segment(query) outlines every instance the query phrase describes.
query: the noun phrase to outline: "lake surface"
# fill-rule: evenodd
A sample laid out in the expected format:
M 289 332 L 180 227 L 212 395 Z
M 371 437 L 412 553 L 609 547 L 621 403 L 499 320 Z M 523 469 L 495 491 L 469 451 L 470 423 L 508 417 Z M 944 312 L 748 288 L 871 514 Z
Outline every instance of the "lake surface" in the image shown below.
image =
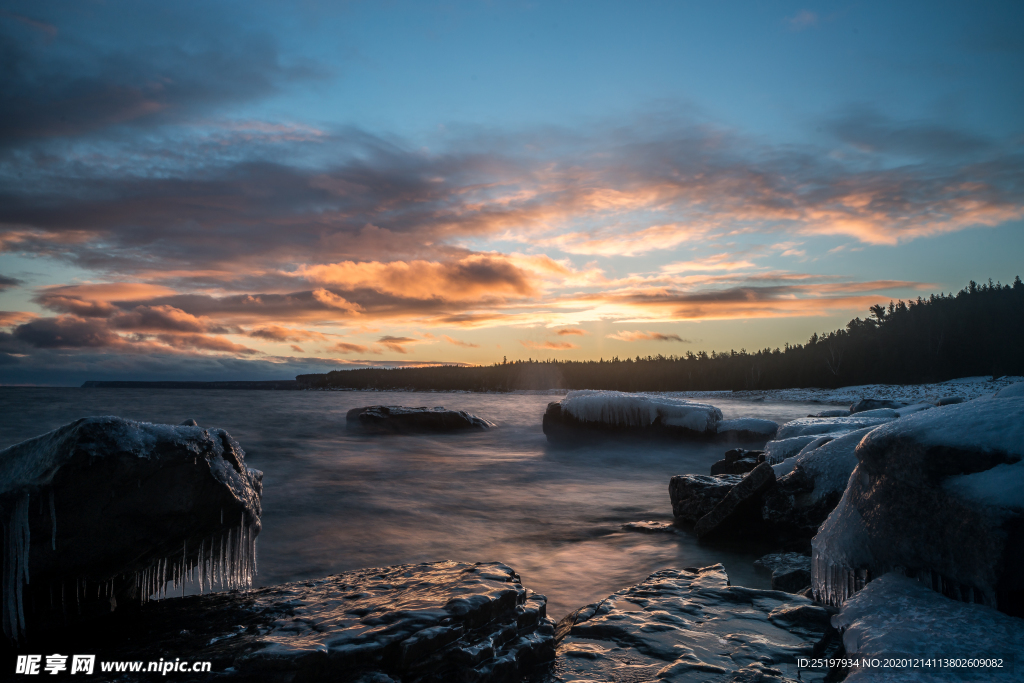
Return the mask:
M 645 520 L 672 521 L 668 484 L 672 474 L 705 473 L 729 446 L 718 444 L 607 444 L 570 449 L 551 447 L 540 429 L 544 409 L 559 395 L 389 392 L 224 391 L 0 388 L 0 449 L 86 416 L 113 415 L 144 421 L 176 424 L 193 417 L 202 427 L 224 427 L 245 448 L 247 465 L 264 471 L 263 530 L 258 540 L 258 586 L 311 578 L 357 568 L 440 560 L 503 561 L 520 573 L 524 585 L 549 597 L 549 615 L 557 620 L 574 609 L 638 582 L 659 568 L 724 564 L 734 584 L 768 588 L 768 579 L 753 571 L 752 562 L 773 546 L 702 544 L 692 533 L 652 534 L 622 531 L 623 523 Z M 363 436 L 345 432 L 345 413 L 351 408 L 376 404 L 423 406 L 466 410 L 498 424 L 489 432 L 435 436 Z M 701 400 L 721 407 L 726 417 L 762 417 L 782 422 L 822 410 L 821 404 L 737 400 L 725 395 Z

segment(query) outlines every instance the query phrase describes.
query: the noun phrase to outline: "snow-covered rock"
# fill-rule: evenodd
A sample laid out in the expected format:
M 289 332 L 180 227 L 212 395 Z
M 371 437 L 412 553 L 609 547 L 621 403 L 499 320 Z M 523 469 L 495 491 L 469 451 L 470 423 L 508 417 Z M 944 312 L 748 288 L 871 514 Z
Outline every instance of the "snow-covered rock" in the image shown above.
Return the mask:
M 790 552 L 765 555 L 754 562 L 755 567 L 771 574 L 771 586 L 773 590 L 780 590 L 790 593 L 796 593 L 810 586 L 811 576 L 811 560 L 810 556 Z
M 818 418 L 835 417 L 847 417 L 851 414 L 849 409 L 830 409 L 821 411 L 813 415 L 808 415 L 808 417 Z
M 669 492 L 674 516 L 687 522 L 694 523 L 713 509 L 729 492 L 737 484 L 743 479 L 742 475 L 722 474 L 713 476 L 689 474 L 673 476 L 670 481 Z
M 1011 614 L 1024 614 L 1024 577 L 1019 570 L 1024 558 L 1024 398 L 984 398 L 916 413 L 869 431 L 855 450 L 858 463 L 841 500 L 813 541 L 814 594 L 827 603 L 838 605 L 870 579 L 899 567 L 950 597 L 997 607 Z
M 721 438 L 739 441 L 764 441 L 774 438 L 779 428 L 778 423 L 770 420 L 755 418 L 739 418 L 719 421 L 716 426 L 716 433 Z
M 609 683 L 627 681 L 671 681 L 677 683 L 704 683 L 708 681 L 781 681 L 778 667 L 794 670 L 796 658 L 809 656 L 828 625 L 829 612 L 803 597 L 779 591 L 731 586 L 722 564 L 698 569 L 667 569 L 654 573 L 643 582 L 572 613 L 558 624 L 556 634 L 562 638 L 551 674 L 551 683 Z M 742 670 L 746 676 L 735 677 Z
M 953 601 L 922 585 L 918 581 L 896 573 L 889 573 L 874 580 L 845 603 L 840 613 L 832 618 L 832 624 L 842 631 L 847 658 L 932 660 L 936 657 L 965 660 L 960 668 L 933 665 L 914 668 L 902 667 L 854 667 L 845 680 L 849 683 L 875 683 L 961 681 L 1021 681 L 1020 662 L 1008 660 L 1024 651 L 1024 620 L 1007 616 L 988 607 Z M 1003 668 L 968 665 L 966 660 L 1003 659 Z
M 823 418 L 801 418 L 790 421 L 781 427 L 777 436 L 778 440 L 786 439 L 797 436 L 820 435 L 838 432 L 847 432 L 870 426 L 877 426 L 896 419 L 896 415 L 885 417 L 863 417 L 859 415 L 853 415 L 849 417 Z
M 243 449 L 222 429 L 142 423 L 115 417 L 95 417 L 82 419 L 0 451 L 0 509 L 5 531 L 3 617 L 4 633 L 16 639 L 29 628 L 72 614 L 109 613 L 117 604 L 140 603 L 190 574 L 206 589 L 249 587 L 256 569 L 255 540 L 260 528 L 262 473 L 245 466 Z M 68 584 L 76 601 L 74 611 L 52 596 L 51 588 Z
M 810 434 L 805 436 L 799 436 L 777 439 L 766 444 L 764 449 L 765 461 L 771 464 L 776 464 L 781 462 L 800 453 L 802 449 L 819 438 L 817 434 Z
M 860 418 L 867 418 L 874 417 L 894 419 L 900 417 L 900 412 L 891 408 L 878 408 L 870 410 L 859 411 L 855 414 Z
M 879 409 L 896 409 L 906 406 L 904 402 L 890 399 L 870 398 L 866 398 L 856 401 L 850 408 L 851 415 Z
M 1024 382 L 1019 382 L 1003 388 L 993 393 L 993 398 L 1005 398 L 1024 397 Z
M 386 433 L 447 432 L 465 430 L 485 430 L 494 425 L 490 422 L 465 411 L 448 410 L 442 407 L 427 408 L 423 407 L 386 406 L 376 405 L 348 410 L 346 417 L 347 429 L 377 434 Z
M 559 402 L 549 404 L 543 419 L 543 430 L 551 441 L 576 441 L 582 433 L 609 432 L 668 437 L 712 437 L 717 435 L 716 427 L 723 416 L 721 410 L 711 405 L 659 394 L 636 394 L 612 391 L 579 390 L 570 392 Z

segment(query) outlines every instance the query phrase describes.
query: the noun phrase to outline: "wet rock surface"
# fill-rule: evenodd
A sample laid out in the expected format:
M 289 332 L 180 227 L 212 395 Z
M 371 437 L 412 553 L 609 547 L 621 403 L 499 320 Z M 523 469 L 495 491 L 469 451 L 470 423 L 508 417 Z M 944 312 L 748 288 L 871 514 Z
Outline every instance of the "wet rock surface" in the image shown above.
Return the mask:
M 101 633 L 73 633 L 73 647 L 77 652 L 93 648 L 100 660 L 157 660 L 186 656 L 193 661 L 210 661 L 218 680 L 312 682 L 392 681 L 397 683 L 518 680 L 554 656 L 553 624 L 545 616 L 546 599 L 524 588 L 514 570 L 500 563 L 460 563 L 451 561 L 360 570 L 312 581 L 298 582 L 250 591 L 175 598 L 147 604 L 135 615 L 109 615 Z M 173 673 L 174 681 L 209 681 L 212 673 L 194 674 Z M 46 652 L 59 651 L 61 633 L 45 639 Z M 152 680 L 152 674 L 135 677 L 125 676 L 118 681 Z M 29 642 L 24 651 L 43 651 Z
M 754 562 L 754 567 L 771 574 L 771 586 L 773 590 L 779 590 L 791 593 L 798 593 L 811 585 L 811 560 L 810 556 L 790 552 L 765 555 Z
M 782 592 L 731 586 L 722 565 L 696 569 L 668 569 L 656 572 L 643 582 L 570 614 L 555 627 L 560 643 L 552 671 L 544 681 L 564 683 L 641 681 L 702 682 L 711 681 L 765 681 L 786 680 L 787 670 L 795 680 L 795 658 L 809 655 L 827 628 L 829 613 L 808 599 Z
M 136 605 L 188 570 L 198 571 L 202 560 L 206 578 L 226 587 L 249 586 L 255 567 L 254 544 L 260 529 L 262 473 L 245 466 L 243 449 L 224 430 L 142 423 L 115 417 L 85 418 L 0 451 L 0 509 L 5 525 L 3 620 L 6 635 L 16 640 L 21 632 L 66 623 Z
M 724 474 L 744 474 L 752 470 L 765 459 L 764 452 L 757 450 L 733 449 L 726 452 L 723 459 L 713 464 L 710 471 L 711 475 Z
M 712 476 L 688 474 L 690 475 L 678 475 L 671 478 L 669 486 L 670 497 L 674 516 L 686 522 L 694 523 L 707 514 L 721 501 L 726 497 L 730 490 L 742 480 L 742 475 L 716 475 Z
M 347 429 L 373 434 L 390 434 L 434 432 L 449 432 L 465 430 L 481 430 L 488 429 L 493 425 L 489 422 L 465 411 L 446 410 L 442 407 L 427 408 L 423 407 L 386 406 L 377 405 L 349 410 L 346 416 Z
M 742 478 L 712 510 L 698 520 L 694 528 L 699 538 L 709 538 L 727 535 L 742 535 L 757 531 L 761 525 L 760 510 L 765 493 L 775 486 L 775 472 L 768 463 L 762 463 Z

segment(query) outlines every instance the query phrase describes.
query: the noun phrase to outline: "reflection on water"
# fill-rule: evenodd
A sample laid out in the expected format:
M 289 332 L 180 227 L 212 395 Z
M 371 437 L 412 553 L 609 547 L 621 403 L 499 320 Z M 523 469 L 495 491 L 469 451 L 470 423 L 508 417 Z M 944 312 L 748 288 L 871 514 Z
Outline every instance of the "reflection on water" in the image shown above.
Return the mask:
M 520 573 L 525 585 L 546 595 L 553 618 L 641 580 L 657 569 L 724 563 L 734 584 L 767 587 L 766 579 L 753 571 L 752 561 L 769 548 L 700 545 L 692 534 L 648 534 L 621 531 L 622 523 L 641 520 L 672 520 L 667 483 L 673 474 L 706 473 L 727 447 L 707 444 L 608 444 L 565 450 L 549 447 L 541 430 L 541 416 L 554 395 L 351 392 L 218 391 L 0 388 L 0 449 L 84 416 L 111 414 L 138 420 L 177 423 L 192 417 L 202 426 L 225 428 L 244 446 L 249 464 L 264 471 L 263 530 L 259 538 L 259 586 L 315 577 L 356 568 L 446 559 L 506 562 Z M 347 434 L 344 417 L 348 409 L 373 403 L 465 409 L 498 424 L 490 432 L 439 436 L 368 436 Z M 753 416 L 785 421 L 820 410 L 820 405 L 736 401 L 725 399 L 701 399 L 721 407 L 726 418 Z

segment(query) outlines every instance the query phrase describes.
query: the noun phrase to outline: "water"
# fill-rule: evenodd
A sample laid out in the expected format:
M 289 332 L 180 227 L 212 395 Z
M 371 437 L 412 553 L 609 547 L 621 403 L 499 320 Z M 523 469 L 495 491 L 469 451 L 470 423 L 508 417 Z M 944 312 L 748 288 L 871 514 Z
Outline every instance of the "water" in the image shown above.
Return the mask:
M 264 471 L 263 530 L 258 539 L 259 569 L 255 585 L 267 585 L 322 576 L 357 568 L 448 559 L 464 561 L 503 561 L 519 572 L 526 586 L 546 595 L 553 618 L 642 580 L 657 569 L 724 563 L 734 584 L 768 588 L 768 578 L 754 572 L 752 562 L 775 546 L 752 544 L 699 544 L 694 534 L 646 534 L 621 530 L 624 522 L 672 519 L 667 483 L 673 474 L 706 473 L 727 447 L 719 444 L 669 444 L 632 447 L 618 442 L 569 450 L 549 446 L 540 427 L 546 404 L 558 396 L 530 394 L 148 390 L 0 388 L 0 449 L 85 416 L 106 415 L 176 424 L 193 417 L 203 427 L 223 427 L 243 445 L 248 465 Z M 496 428 L 484 433 L 418 436 L 365 436 L 346 433 L 344 416 L 350 408 L 375 404 L 461 408 L 497 423 Z M 726 398 L 699 399 L 719 406 L 727 417 L 763 417 L 781 422 L 821 410 L 821 404 L 742 401 Z

